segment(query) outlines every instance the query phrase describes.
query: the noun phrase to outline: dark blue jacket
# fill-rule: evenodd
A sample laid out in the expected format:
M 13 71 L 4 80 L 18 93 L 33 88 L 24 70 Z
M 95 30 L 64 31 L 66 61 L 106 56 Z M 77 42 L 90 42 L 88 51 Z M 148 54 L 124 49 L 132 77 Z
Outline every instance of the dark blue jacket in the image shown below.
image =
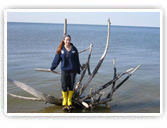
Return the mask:
M 80 73 L 80 65 L 78 51 L 75 46 L 71 43 L 72 47 L 70 51 L 68 53 L 64 46 L 61 48 L 61 54 L 56 54 L 54 59 L 52 63 L 52 65 L 50 69 L 50 70 L 54 70 L 59 64 L 61 60 L 61 70 L 65 71 L 70 70 L 76 70 L 79 75 Z

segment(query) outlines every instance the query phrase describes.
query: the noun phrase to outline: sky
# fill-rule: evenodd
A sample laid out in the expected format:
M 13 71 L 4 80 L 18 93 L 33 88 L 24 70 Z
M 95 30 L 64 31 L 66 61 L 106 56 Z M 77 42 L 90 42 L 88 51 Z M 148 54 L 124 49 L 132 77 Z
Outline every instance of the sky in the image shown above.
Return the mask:
M 151 12 L 145 11 L 147 12 L 142 11 L 142 12 L 137 11 L 137 12 L 132 11 L 128 12 L 124 11 L 115 12 L 117 11 L 111 12 L 110 10 L 108 11 L 98 10 L 98 12 L 97 12 L 90 10 L 90 13 L 88 9 L 87 12 L 81 11 L 70 12 L 69 10 L 62 12 L 60 10 L 56 12 L 45 12 L 47 11 L 39 12 L 29 12 L 31 11 L 25 12 L 26 11 L 20 12 L 7 12 L 7 21 L 10 22 L 28 22 L 47 23 L 64 23 L 64 19 L 67 18 L 68 25 L 69 24 L 88 24 L 103 25 L 107 25 L 107 21 L 110 17 L 111 25 L 130 26 L 135 26 L 154 27 L 160 27 L 160 12 Z

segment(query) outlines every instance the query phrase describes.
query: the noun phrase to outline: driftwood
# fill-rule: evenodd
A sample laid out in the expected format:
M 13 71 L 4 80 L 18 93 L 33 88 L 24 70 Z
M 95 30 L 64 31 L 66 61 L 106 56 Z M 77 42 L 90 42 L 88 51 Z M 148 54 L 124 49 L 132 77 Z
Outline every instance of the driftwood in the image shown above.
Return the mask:
M 77 107 L 81 107 L 93 109 L 96 106 L 100 104 L 104 104 L 107 106 L 106 107 L 110 108 L 111 107 L 107 104 L 112 100 L 112 97 L 114 93 L 118 88 L 122 86 L 125 81 L 129 79 L 134 72 L 141 66 L 139 65 L 135 68 L 131 68 L 122 73 L 117 75 L 115 63 L 115 58 L 113 59 L 114 71 L 114 75 L 113 79 L 103 85 L 99 86 L 94 92 L 92 90 L 94 89 L 90 88 L 90 92 L 87 93 L 87 95 L 83 95 L 83 93 L 88 86 L 91 81 L 94 77 L 98 71 L 107 53 L 109 45 L 110 31 L 110 19 L 108 19 L 108 33 L 107 38 L 106 47 L 102 56 L 99 61 L 97 65 L 94 69 L 92 73 L 91 74 L 90 65 L 90 59 L 93 45 L 92 44 L 87 48 L 83 50 L 82 50 L 78 53 L 81 53 L 89 49 L 89 53 L 87 61 L 83 66 L 82 68 L 82 72 L 74 90 L 73 99 L 73 106 L 71 107 L 64 107 L 63 110 L 70 112 L 71 109 L 75 109 Z M 28 100 L 43 101 L 46 103 L 48 103 L 58 105 L 62 105 L 62 99 L 60 96 L 59 98 L 49 95 L 43 93 L 25 84 L 18 81 L 14 80 L 10 78 L 7 78 L 9 82 L 13 83 L 13 84 L 27 92 L 34 96 L 35 97 L 26 97 L 8 93 L 9 95 L 18 98 L 26 99 Z M 102 98 L 104 94 L 105 93 L 101 93 L 104 89 L 110 86 L 111 85 L 111 91 L 105 96 L 107 97 Z M 128 74 L 126 78 L 122 80 L 119 84 L 116 85 L 116 81 L 126 74 Z M 82 84 L 82 81 L 85 75 L 87 70 L 89 75 L 88 79 Z M 64 31 L 64 35 L 68 34 L 67 33 L 67 19 L 65 19 Z M 35 69 L 35 71 L 39 71 L 50 72 L 50 70 L 48 69 Z M 59 72 L 53 71 L 53 73 L 60 74 Z
M 108 19 L 108 33 L 106 47 L 104 52 L 102 56 L 94 70 L 90 76 L 87 80 L 82 86 L 78 93 L 79 93 L 79 96 L 81 96 L 81 95 L 89 84 L 93 78 L 96 74 L 102 63 L 105 57 L 108 50 L 109 45 L 110 31 L 110 26 L 111 22 L 110 24 L 110 19 Z
M 49 69 L 42 69 L 36 68 L 33 70 L 38 71 L 51 72 L 51 70 Z M 62 72 L 53 71 L 52 72 L 60 75 L 61 73 Z

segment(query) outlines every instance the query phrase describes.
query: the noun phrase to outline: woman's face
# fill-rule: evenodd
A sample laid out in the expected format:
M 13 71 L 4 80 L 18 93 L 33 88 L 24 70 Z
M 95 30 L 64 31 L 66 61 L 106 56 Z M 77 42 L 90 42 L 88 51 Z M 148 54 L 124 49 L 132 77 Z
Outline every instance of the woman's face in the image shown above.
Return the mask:
M 70 37 L 67 36 L 64 41 L 65 43 L 65 45 L 70 45 L 70 39 L 71 41 Z

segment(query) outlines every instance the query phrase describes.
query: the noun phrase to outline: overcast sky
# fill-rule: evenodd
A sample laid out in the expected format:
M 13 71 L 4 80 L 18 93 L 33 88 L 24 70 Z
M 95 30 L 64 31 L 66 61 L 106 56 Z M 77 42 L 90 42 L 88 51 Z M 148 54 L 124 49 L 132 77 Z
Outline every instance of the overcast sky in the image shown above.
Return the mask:
M 80 11 L 74 12 L 44 12 L 46 11 L 40 12 L 33 12 L 27 11 L 29 12 L 22 11 L 24 12 L 7 12 L 7 21 L 10 22 L 28 22 L 47 23 L 64 23 L 64 19 L 67 18 L 68 23 L 71 24 L 92 24 L 107 25 L 107 20 L 109 17 L 112 25 L 132 26 L 141 26 L 156 27 L 160 27 L 160 12 L 136 12 L 133 11 L 129 12 L 122 11 L 116 12 L 101 12 L 103 11 L 97 12 L 78 12 Z

